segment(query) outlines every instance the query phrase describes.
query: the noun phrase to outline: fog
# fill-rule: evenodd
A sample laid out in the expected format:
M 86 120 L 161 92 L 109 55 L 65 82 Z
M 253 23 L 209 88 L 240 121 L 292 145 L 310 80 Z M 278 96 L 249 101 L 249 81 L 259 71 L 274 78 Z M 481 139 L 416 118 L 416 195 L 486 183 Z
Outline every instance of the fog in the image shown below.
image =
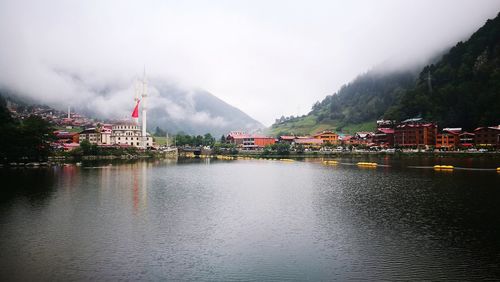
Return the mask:
M 189 93 L 193 89 L 204 89 L 269 126 L 280 115 L 306 114 L 314 102 L 333 92 L 359 74 L 381 63 L 397 67 L 419 63 L 467 38 L 489 18 L 493 18 L 500 10 L 500 1 L 447 0 L 435 1 L 242 1 L 16 1 L 0 0 L 0 86 L 59 107 L 73 106 L 93 110 L 103 117 L 126 117 L 133 107 L 133 80 L 142 74 L 144 67 L 151 78 L 152 107 L 162 107 L 180 119 L 192 119 L 197 122 L 210 124 L 225 123 L 222 118 L 194 110 L 194 105 L 183 105 L 158 95 L 154 80 L 166 80 Z

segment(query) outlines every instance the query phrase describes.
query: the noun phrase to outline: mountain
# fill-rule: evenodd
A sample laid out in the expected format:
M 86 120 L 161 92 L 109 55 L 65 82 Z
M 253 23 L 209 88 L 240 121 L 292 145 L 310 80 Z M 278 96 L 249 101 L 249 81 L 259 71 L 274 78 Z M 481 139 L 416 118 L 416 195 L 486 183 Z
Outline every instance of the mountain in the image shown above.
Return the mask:
M 312 107 L 311 112 L 307 115 L 300 117 L 287 118 L 283 117 L 275 122 L 270 129 L 271 134 L 279 135 L 280 133 L 307 134 L 311 134 L 326 129 L 331 129 L 350 133 L 358 131 L 372 130 L 375 125 L 375 121 L 384 115 L 388 108 L 392 106 L 405 92 L 413 86 L 417 77 L 418 71 L 413 68 L 402 70 L 382 71 L 379 67 L 359 76 L 351 82 L 341 87 L 337 93 L 328 96 L 320 102 L 316 102 Z
M 157 90 L 158 96 L 151 96 L 150 109 L 148 112 L 148 126 L 150 130 L 158 127 L 169 132 L 175 133 L 180 132 L 191 134 L 203 134 L 208 132 L 217 135 L 227 134 L 231 130 L 241 130 L 250 132 L 264 128 L 262 124 L 234 106 L 230 105 L 207 91 L 198 89 L 194 90 L 185 90 L 175 85 L 169 84 L 164 81 L 154 80 L 150 85 Z
M 233 130 L 241 130 L 251 132 L 264 128 L 262 124 L 234 106 L 230 105 L 212 94 L 204 90 L 187 88 L 171 82 L 167 79 L 159 78 L 151 78 L 148 85 L 149 93 L 147 104 L 148 110 L 148 132 L 154 132 L 157 127 L 170 133 L 201 134 L 210 133 L 215 136 L 225 134 Z M 3 89 L 0 93 L 28 104 L 45 104 L 60 110 L 66 110 L 69 105 L 76 111 L 91 117 L 109 121 L 129 119 L 135 104 L 134 99 L 134 86 L 131 79 L 98 79 L 60 69 L 53 73 L 69 84 L 69 91 L 60 95 L 51 95 L 43 90 L 36 93 L 26 93 Z
M 436 63 L 426 66 L 421 72 L 415 86 L 404 94 L 399 104 L 385 114 L 389 118 L 400 119 L 415 116 L 420 116 L 437 122 L 444 127 L 463 127 L 467 129 L 472 129 L 478 126 L 492 126 L 500 123 L 500 13 L 495 19 L 489 20 L 466 41 L 457 44 Z
M 341 88 L 338 92 L 313 105 L 311 112 L 301 117 L 281 117 L 270 127 L 269 132 L 276 135 L 287 133 L 302 134 L 309 134 L 326 129 L 332 129 L 349 133 L 374 129 L 376 120 L 382 118 L 400 120 L 417 116 L 437 122 L 441 127 L 460 127 L 472 129 L 478 126 L 488 126 L 500 124 L 500 13 L 495 19 L 489 20 L 465 42 L 460 42 L 432 64 L 419 69 L 394 70 L 386 73 L 380 68 L 367 72 Z

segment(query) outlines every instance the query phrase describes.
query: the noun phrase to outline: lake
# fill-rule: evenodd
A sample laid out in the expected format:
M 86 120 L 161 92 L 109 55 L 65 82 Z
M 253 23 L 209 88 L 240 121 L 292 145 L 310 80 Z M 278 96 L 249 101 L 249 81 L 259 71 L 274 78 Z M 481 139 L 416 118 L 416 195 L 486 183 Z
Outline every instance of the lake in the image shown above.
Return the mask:
M 216 281 L 239 280 L 461 280 L 500 279 L 500 174 L 493 170 L 500 165 L 499 161 L 478 158 L 454 159 L 372 157 L 371 161 L 387 165 L 375 168 L 360 168 L 354 163 L 370 159 L 346 158 L 337 166 L 324 166 L 319 159 L 288 162 L 264 160 L 242 160 L 228 161 L 204 159 L 141 161 L 116 163 L 101 162 L 33 169 L 0 169 L 2 183 L 0 203 L 0 280 L 204 280 Z M 448 164 L 477 170 L 436 171 L 429 167 L 435 164 Z

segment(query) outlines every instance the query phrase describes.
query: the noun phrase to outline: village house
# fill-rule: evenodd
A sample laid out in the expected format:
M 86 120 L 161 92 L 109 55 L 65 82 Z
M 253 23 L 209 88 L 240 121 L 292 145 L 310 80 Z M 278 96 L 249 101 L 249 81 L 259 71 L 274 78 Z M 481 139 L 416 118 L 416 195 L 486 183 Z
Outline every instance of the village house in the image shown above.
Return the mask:
M 477 128 L 474 130 L 475 138 L 475 145 L 481 147 L 493 147 L 500 148 L 500 124 L 499 126 L 489 127 L 481 127 Z
M 436 148 L 440 149 L 449 150 L 453 150 L 457 149 L 460 145 L 460 134 L 463 130 L 460 128 L 444 128 L 437 134 L 436 139 Z
M 323 141 L 323 143 L 327 143 L 332 144 L 334 145 L 339 143 L 339 135 L 331 131 L 326 130 L 316 134 L 313 136 L 315 139 L 319 139 Z

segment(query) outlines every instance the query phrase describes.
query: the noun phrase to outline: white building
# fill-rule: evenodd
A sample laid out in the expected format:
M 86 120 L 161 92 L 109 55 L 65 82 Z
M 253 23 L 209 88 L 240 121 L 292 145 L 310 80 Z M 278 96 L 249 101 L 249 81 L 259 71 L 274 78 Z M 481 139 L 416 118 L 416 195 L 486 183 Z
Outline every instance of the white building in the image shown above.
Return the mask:
M 141 128 L 137 124 L 124 122 L 122 123 L 115 124 L 112 126 L 112 130 L 110 138 L 112 144 L 119 145 L 125 145 L 143 148 L 143 144 L 147 147 L 151 147 L 153 144 L 153 140 L 151 136 L 147 133 L 144 139 L 142 135 Z

